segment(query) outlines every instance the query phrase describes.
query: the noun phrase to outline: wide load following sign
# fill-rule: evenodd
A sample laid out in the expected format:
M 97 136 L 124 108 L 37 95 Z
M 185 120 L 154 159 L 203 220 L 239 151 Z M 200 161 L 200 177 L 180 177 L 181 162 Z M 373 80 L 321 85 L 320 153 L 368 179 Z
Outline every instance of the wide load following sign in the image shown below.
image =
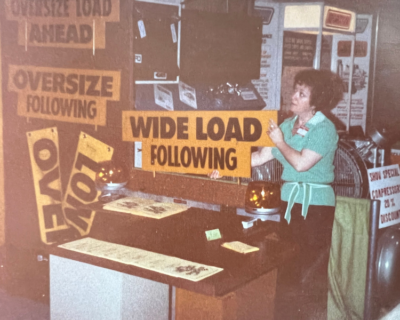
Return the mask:
M 277 120 L 277 111 L 234 111 L 230 112 L 222 111 L 181 111 L 167 112 L 135 111 L 123 111 L 123 141 L 142 141 L 142 166 L 143 170 L 204 174 L 210 173 L 213 169 L 219 170 L 221 175 L 241 177 L 251 177 L 251 146 L 272 146 L 273 144 L 266 133 L 269 119 Z
M 371 199 L 379 199 L 381 202 L 380 212 L 379 229 L 400 223 L 400 175 L 399 164 L 371 169 L 368 169 L 368 174 L 370 190 Z

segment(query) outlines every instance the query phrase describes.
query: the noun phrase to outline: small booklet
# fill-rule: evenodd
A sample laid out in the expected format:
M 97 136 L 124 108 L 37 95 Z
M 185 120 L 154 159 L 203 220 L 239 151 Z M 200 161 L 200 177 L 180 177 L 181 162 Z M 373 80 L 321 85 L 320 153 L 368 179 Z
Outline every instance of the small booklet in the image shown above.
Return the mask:
M 257 247 L 251 246 L 241 242 L 237 241 L 233 241 L 231 242 L 226 242 L 221 245 L 222 246 L 228 249 L 233 250 L 237 252 L 245 254 L 248 253 L 257 251 L 260 249 Z

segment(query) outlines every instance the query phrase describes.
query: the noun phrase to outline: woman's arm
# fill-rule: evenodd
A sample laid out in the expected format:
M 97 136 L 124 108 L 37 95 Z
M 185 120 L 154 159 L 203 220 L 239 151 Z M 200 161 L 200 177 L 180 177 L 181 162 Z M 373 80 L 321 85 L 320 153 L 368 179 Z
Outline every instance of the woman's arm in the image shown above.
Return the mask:
M 303 172 L 307 171 L 313 167 L 316 163 L 322 159 L 322 156 L 314 151 L 308 149 L 304 149 L 299 152 L 290 147 L 284 140 L 281 141 L 275 144 L 284 157 L 295 170 L 299 172 Z
M 271 160 L 275 157 L 272 154 L 272 148 L 270 147 L 264 147 L 253 153 L 251 155 L 251 167 L 258 166 L 263 164 L 270 160 Z
M 283 134 L 281 130 L 275 123 L 276 122 L 271 121 L 269 130 L 267 132 L 271 139 L 275 144 L 284 157 L 289 163 L 296 171 L 301 172 L 307 171 L 313 167 L 316 163 L 322 159 L 322 156 L 316 152 L 308 149 L 304 149 L 300 151 L 298 151 L 290 147 L 284 140 Z

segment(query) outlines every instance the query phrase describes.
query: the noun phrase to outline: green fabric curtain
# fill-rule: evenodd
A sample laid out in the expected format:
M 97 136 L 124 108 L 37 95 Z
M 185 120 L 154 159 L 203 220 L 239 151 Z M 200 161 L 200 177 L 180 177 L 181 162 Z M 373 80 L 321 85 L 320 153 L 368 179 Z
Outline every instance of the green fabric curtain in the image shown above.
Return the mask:
M 370 199 L 359 199 L 337 196 L 336 201 L 335 219 L 333 228 L 328 271 L 329 281 L 328 304 L 328 320 L 339 320 L 343 319 L 350 320 L 363 319 L 366 276 L 367 267 L 370 209 Z

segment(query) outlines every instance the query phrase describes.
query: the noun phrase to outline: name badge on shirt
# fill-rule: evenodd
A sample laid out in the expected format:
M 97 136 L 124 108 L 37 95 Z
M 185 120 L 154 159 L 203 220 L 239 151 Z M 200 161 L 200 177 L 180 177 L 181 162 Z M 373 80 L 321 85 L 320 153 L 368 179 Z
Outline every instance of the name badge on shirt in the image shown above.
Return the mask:
M 303 137 L 306 135 L 309 130 L 310 129 L 305 126 L 300 126 L 297 131 L 296 134 L 297 134 Z

